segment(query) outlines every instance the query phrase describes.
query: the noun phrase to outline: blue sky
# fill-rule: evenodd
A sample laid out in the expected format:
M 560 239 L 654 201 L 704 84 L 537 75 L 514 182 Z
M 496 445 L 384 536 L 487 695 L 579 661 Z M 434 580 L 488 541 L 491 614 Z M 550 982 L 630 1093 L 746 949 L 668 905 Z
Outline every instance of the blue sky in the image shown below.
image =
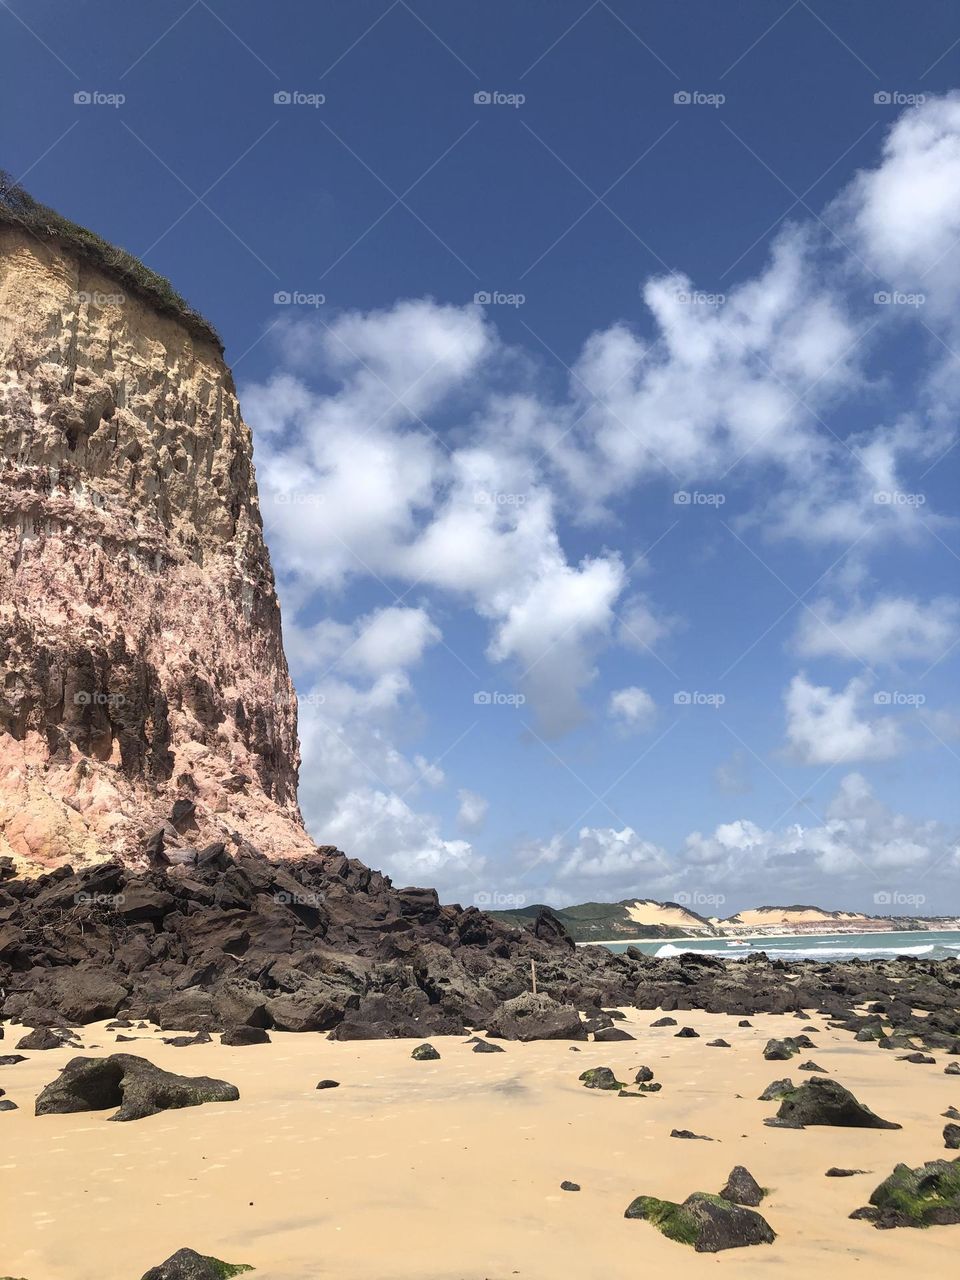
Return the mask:
M 902 4 L 712 3 L 499 2 L 178 0 L 141 9 L 103 0 L 0 0 L 4 164 L 38 197 L 135 253 L 170 279 L 222 332 L 255 436 L 262 505 L 284 606 L 285 636 L 301 699 L 302 803 L 312 832 L 407 882 L 433 883 L 461 901 L 665 897 L 720 915 L 761 900 L 925 912 L 958 911 L 960 714 L 956 433 L 960 196 L 960 19 L 950 4 L 925 4 L 922 23 Z

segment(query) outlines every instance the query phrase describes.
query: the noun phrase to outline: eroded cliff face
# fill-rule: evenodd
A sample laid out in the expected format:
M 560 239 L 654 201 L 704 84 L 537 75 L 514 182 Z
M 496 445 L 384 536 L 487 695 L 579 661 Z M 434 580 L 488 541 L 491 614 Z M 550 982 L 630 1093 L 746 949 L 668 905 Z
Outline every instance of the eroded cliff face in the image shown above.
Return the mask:
M 80 862 L 118 852 L 130 861 L 143 857 L 145 837 L 168 818 L 175 800 L 193 800 L 196 814 L 178 822 L 184 839 L 196 844 L 240 834 L 274 857 L 309 851 L 297 804 L 296 703 L 282 648 L 279 609 L 256 496 L 250 435 L 218 345 L 128 289 L 59 241 L 41 241 L 20 227 L 0 225 L 0 851 L 25 866 Z

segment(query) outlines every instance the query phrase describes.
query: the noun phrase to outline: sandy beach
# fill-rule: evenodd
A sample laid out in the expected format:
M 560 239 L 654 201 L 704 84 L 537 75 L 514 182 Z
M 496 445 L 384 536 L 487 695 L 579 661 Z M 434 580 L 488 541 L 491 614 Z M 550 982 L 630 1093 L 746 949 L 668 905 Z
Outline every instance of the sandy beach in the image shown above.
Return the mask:
M 702 1037 L 677 1040 L 674 1027 L 651 1029 L 656 1012 L 628 1010 L 624 1026 L 637 1041 L 570 1046 L 568 1042 L 504 1043 L 503 1054 L 475 1054 L 462 1037 L 434 1038 L 440 1061 L 412 1061 L 413 1040 L 336 1043 L 319 1034 L 272 1034 L 273 1044 L 229 1049 L 216 1042 L 179 1049 L 161 1044 L 158 1032 L 131 1032 L 147 1038 L 119 1046 L 101 1023 L 81 1029 L 89 1053 L 136 1052 L 169 1071 L 219 1076 L 239 1086 L 241 1101 L 190 1108 L 123 1124 L 107 1123 L 108 1112 L 34 1117 L 35 1095 L 75 1053 L 67 1049 L 30 1053 L 26 1062 L 0 1068 L 0 1083 L 20 1109 L 1 1115 L 0 1193 L 5 1209 L 0 1273 L 32 1280 L 134 1280 L 182 1246 L 254 1266 L 262 1280 L 461 1280 L 635 1279 L 639 1268 L 654 1267 L 678 1277 L 712 1275 L 717 1265 L 740 1277 L 808 1274 L 819 1267 L 833 1276 L 925 1273 L 956 1257 L 955 1228 L 882 1231 L 846 1217 L 900 1161 L 913 1165 L 944 1156 L 941 1111 L 960 1102 L 960 1080 L 944 1075 L 945 1055 L 929 1066 L 897 1061 L 897 1054 L 785 1016 L 755 1015 L 752 1029 L 739 1028 L 735 1017 L 697 1012 L 675 1015 Z M 760 1209 L 779 1236 L 774 1244 L 704 1256 L 664 1238 L 647 1222 L 624 1220 L 624 1209 L 640 1193 L 680 1200 L 695 1189 L 717 1192 L 735 1164 L 744 1164 L 770 1192 Z M 818 1047 L 807 1054 L 882 1116 L 902 1123 L 903 1130 L 771 1129 L 761 1123 L 777 1109 L 756 1097 L 775 1077 L 810 1078 L 792 1063 L 764 1061 L 765 1040 L 803 1030 Z M 628 1081 L 642 1063 L 652 1067 L 662 1092 L 629 1101 L 581 1086 L 576 1077 L 589 1066 L 608 1065 Z M 871 1171 L 838 1181 L 823 1175 L 833 1164 Z M 713 1143 L 669 1138 L 674 1127 L 710 1136 Z M 2 1051 L 12 1053 L 19 1030 L 8 1023 Z M 342 1082 L 337 1090 L 315 1090 L 325 1076 Z M 579 1194 L 560 1191 L 565 1178 L 582 1185 Z M 719 1035 L 731 1042 L 729 1049 L 707 1047 Z

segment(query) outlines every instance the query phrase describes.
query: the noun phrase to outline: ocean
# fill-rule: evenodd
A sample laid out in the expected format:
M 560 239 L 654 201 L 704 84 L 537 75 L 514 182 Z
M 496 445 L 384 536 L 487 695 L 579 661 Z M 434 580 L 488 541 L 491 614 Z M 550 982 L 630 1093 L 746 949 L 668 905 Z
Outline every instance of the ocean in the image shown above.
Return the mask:
M 748 940 L 746 945 L 729 945 L 730 940 L 711 938 L 702 939 L 646 940 L 605 944 L 613 952 L 624 952 L 629 945 L 661 958 L 680 955 L 684 952 L 699 952 L 731 959 L 741 958 L 753 952 L 763 951 L 770 959 L 798 960 L 809 959 L 825 961 L 836 960 L 890 958 L 900 955 L 930 959 L 960 958 L 960 931 L 936 930 L 861 934 L 809 934 L 802 936 L 775 936 Z

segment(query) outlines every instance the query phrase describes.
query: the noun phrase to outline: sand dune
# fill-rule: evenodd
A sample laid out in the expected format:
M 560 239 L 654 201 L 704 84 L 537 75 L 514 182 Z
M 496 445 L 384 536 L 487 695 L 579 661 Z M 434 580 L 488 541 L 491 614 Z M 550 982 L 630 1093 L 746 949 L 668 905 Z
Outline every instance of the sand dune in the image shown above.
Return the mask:
M 436 1038 L 440 1062 L 413 1062 L 410 1041 L 337 1044 L 319 1035 L 274 1035 L 273 1045 L 230 1049 L 216 1043 L 179 1049 L 146 1040 L 120 1046 L 179 1073 L 218 1075 L 239 1085 L 241 1101 L 172 1112 L 126 1124 L 108 1123 L 103 1112 L 34 1118 L 34 1096 L 73 1054 L 68 1049 L 34 1053 L 27 1062 L 0 1068 L 0 1082 L 21 1110 L 1 1115 L 0 1193 L 5 1209 L 0 1272 L 33 1280 L 133 1280 L 183 1245 L 257 1267 L 256 1280 L 631 1280 L 649 1269 L 680 1277 L 728 1274 L 738 1280 L 811 1274 L 878 1276 L 936 1272 L 955 1256 L 960 1228 L 881 1232 L 847 1217 L 899 1160 L 913 1165 L 943 1155 L 941 1111 L 960 1102 L 960 1082 L 937 1066 L 915 1066 L 839 1032 L 814 1032 L 815 1060 L 882 1115 L 903 1123 L 902 1131 L 770 1130 L 761 1123 L 776 1107 L 755 1098 L 777 1076 L 805 1077 L 792 1064 L 763 1061 L 765 1039 L 808 1028 L 790 1017 L 755 1016 L 753 1029 L 738 1028 L 734 1017 L 693 1012 L 677 1016 L 703 1033 L 700 1040 L 674 1039 L 674 1028 L 650 1029 L 655 1013 L 630 1010 L 626 1024 L 638 1041 L 580 1046 L 575 1054 L 566 1042 L 506 1043 L 504 1054 L 477 1055 L 459 1038 Z M 775 1245 L 704 1256 L 664 1239 L 649 1224 L 622 1218 L 629 1201 L 640 1192 L 680 1199 L 693 1190 L 717 1191 L 738 1162 L 772 1190 L 761 1210 L 779 1235 Z M 638 1101 L 586 1090 L 576 1080 L 587 1066 L 611 1065 L 626 1079 L 644 1062 L 654 1069 L 663 1091 Z M 82 1036 L 98 1055 L 115 1051 L 114 1033 L 90 1026 Z M 870 1175 L 836 1181 L 822 1176 L 830 1165 L 862 1166 Z M 717 1138 L 709 1144 L 668 1138 L 673 1126 Z M 341 1088 L 317 1093 L 315 1083 L 324 1076 L 339 1079 Z M 706 1041 L 721 1034 L 731 1049 L 708 1049 Z M 581 1183 L 580 1194 L 560 1191 L 564 1178 Z M 18 1037 L 8 1025 L 5 1052 Z

